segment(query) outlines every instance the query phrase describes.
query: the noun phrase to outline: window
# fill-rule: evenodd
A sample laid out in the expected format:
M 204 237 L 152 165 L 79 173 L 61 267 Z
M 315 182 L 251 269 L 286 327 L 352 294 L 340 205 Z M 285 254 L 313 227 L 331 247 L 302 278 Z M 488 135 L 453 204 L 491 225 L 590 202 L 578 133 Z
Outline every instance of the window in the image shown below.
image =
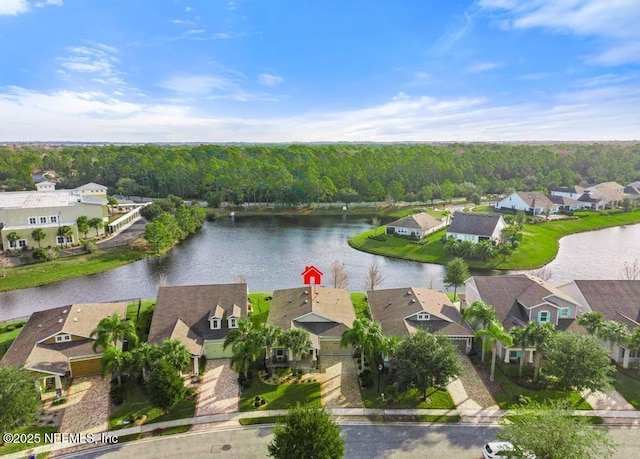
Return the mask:
M 417 314 L 417 320 L 420 321 L 430 320 L 430 314 L 425 312 L 421 312 Z
M 57 223 L 58 221 L 58 217 L 54 215 L 55 216 L 50 216 L 49 219 L 50 217 L 50 222 L 53 223 Z
M 56 335 L 55 338 L 55 342 L 57 343 L 71 341 L 71 336 L 67 334 L 63 335 Z
M 21 239 L 17 241 L 20 248 L 23 248 L 27 246 L 27 241 L 23 239 Z
M 68 236 L 67 238 L 66 236 L 66 242 L 69 243 L 73 243 L 73 238 L 72 236 Z
M 228 320 L 228 324 L 229 328 L 237 328 L 237 320 L 235 318 L 231 318 L 229 319 Z
M 560 309 L 560 317 L 570 317 L 570 309 L 568 308 L 564 308 Z
M 551 318 L 551 313 L 548 311 L 540 311 L 538 314 L 538 322 L 550 322 Z
M 9 248 L 13 249 L 17 248 L 17 241 L 8 241 L 9 243 Z
M 62 236 L 57 236 L 57 244 L 61 245 L 64 244 L 64 237 Z
M 39 219 L 39 223 L 42 224 L 46 224 L 47 222 L 47 217 L 43 216 L 40 216 Z
M 210 318 L 210 329 L 219 329 L 220 327 L 220 320 L 216 318 Z
M 38 222 L 37 221 L 36 217 L 29 217 L 29 223 L 30 225 L 34 225 Z

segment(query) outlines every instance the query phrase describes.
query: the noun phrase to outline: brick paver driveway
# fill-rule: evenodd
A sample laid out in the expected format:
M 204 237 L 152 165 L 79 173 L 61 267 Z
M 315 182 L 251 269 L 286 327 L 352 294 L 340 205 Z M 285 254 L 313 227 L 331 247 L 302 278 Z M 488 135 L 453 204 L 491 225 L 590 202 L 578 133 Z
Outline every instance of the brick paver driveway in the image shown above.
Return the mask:
M 60 432 L 71 433 L 95 433 L 108 430 L 108 423 L 110 412 L 110 378 L 103 379 L 99 376 L 75 377 L 71 382 L 67 396 L 67 400 L 60 427 Z
M 316 374 L 321 382 L 322 404 L 328 408 L 355 408 L 364 407 L 364 403 L 362 397 L 359 386 L 358 379 L 353 358 L 348 356 L 323 356 L 322 366 L 327 369 L 324 373 Z
M 207 371 L 204 376 L 204 382 L 199 386 L 196 412 L 196 416 L 231 413 L 239 411 L 239 398 L 240 390 L 238 382 L 238 375 L 231 368 L 230 359 L 215 359 L 207 361 L 206 366 Z

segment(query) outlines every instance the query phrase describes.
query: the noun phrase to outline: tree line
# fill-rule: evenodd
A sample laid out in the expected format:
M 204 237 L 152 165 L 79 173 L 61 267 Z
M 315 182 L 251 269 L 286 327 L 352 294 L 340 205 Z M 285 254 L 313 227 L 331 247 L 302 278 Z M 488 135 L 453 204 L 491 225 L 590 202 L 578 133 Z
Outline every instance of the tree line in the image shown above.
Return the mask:
M 96 182 L 108 186 L 110 193 L 162 197 L 172 194 L 188 198 L 207 199 L 211 205 L 223 202 L 264 202 L 278 204 L 292 204 L 339 201 L 344 202 L 396 200 L 413 201 L 439 199 L 447 200 L 454 196 L 464 196 L 471 200 L 484 194 L 497 194 L 517 190 L 542 190 L 554 187 L 614 180 L 626 183 L 640 179 L 640 144 L 615 143 L 533 145 L 482 144 L 453 144 L 271 144 L 257 145 L 223 144 L 162 146 L 158 145 L 126 145 L 47 147 L 0 147 L 0 186 L 7 190 L 33 189 L 32 170 L 54 170 L 62 180 L 61 187 L 73 188 L 88 182 Z

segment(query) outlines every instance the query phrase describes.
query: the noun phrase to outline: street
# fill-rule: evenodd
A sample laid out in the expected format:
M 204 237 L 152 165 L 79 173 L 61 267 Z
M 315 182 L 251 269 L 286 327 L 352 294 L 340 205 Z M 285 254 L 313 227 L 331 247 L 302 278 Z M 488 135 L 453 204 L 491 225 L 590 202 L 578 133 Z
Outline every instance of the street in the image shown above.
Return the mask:
M 360 459 L 389 458 L 393 459 L 424 457 L 466 459 L 477 459 L 481 457 L 481 446 L 487 442 L 495 440 L 498 427 L 482 425 L 458 425 L 379 424 L 375 425 L 350 423 L 342 425 L 343 436 L 346 441 L 346 458 Z M 213 457 L 228 458 L 267 458 L 267 445 L 272 439 L 272 427 L 249 427 L 222 429 L 163 437 L 158 437 L 66 455 L 65 458 L 103 458 L 107 459 L 128 458 L 175 458 L 179 459 Z M 625 458 L 636 457 L 640 446 L 639 427 L 616 427 L 609 430 L 618 447 L 615 458 Z

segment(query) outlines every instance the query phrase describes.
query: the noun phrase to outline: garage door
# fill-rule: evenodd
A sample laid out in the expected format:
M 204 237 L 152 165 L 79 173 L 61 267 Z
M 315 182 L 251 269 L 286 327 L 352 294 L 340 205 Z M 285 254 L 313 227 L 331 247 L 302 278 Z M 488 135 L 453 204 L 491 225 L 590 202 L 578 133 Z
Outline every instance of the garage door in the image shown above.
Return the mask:
M 99 358 L 92 358 L 94 359 L 73 360 L 70 362 L 71 372 L 71 377 L 76 377 L 88 375 L 99 374 L 101 373 L 101 363 Z
M 345 347 L 341 347 L 340 340 L 332 339 L 320 339 L 320 355 L 326 356 L 331 355 L 348 356 L 352 355 L 352 346 Z

